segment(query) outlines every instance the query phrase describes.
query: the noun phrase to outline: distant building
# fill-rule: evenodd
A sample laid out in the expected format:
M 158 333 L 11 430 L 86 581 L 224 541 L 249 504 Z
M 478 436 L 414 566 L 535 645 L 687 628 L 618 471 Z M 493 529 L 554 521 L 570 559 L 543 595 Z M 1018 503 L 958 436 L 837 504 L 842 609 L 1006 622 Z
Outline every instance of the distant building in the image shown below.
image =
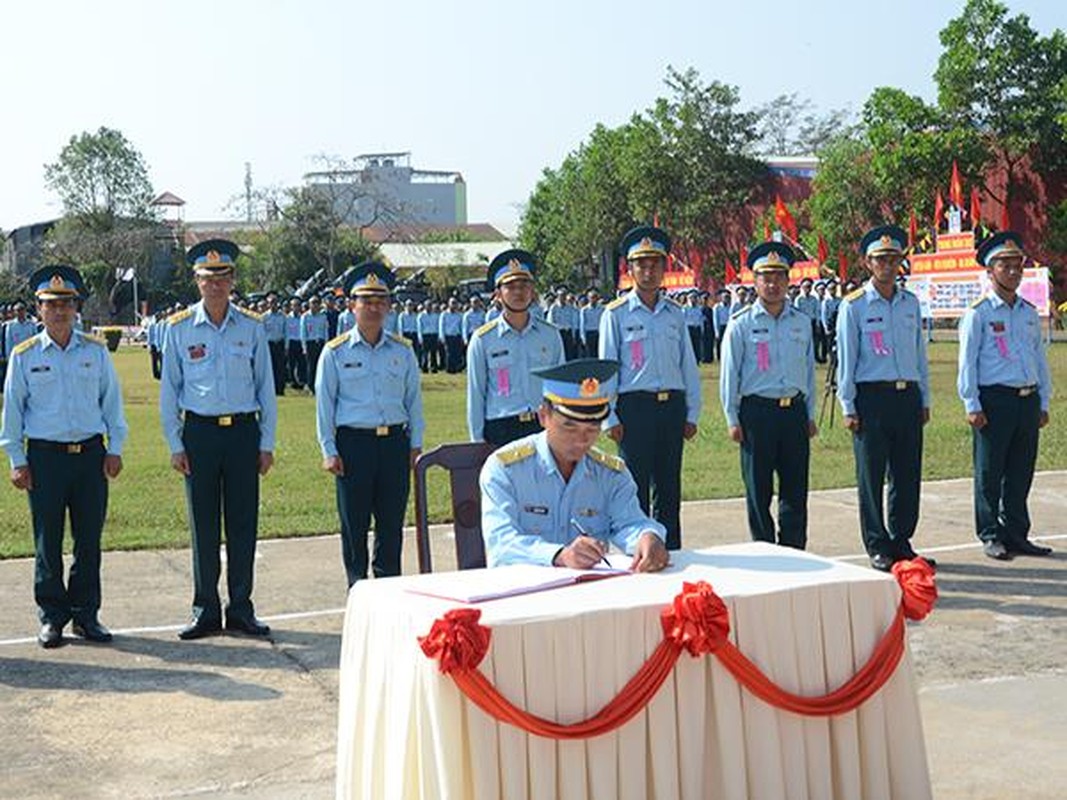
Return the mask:
M 304 176 L 308 187 L 332 202 L 336 214 L 351 225 L 386 227 L 413 225 L 464 226 L 467 222 L 466 184 L 460 172 L 413 169 L 410 164 L 410 152 L 366 154 L 355 157 L 353 169 L 312 172 Z

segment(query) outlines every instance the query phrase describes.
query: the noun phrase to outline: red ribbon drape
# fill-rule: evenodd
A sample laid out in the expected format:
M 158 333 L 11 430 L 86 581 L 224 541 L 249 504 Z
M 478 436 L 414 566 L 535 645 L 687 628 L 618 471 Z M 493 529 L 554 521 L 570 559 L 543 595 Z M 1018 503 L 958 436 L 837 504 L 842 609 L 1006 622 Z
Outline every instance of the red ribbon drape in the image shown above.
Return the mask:
M 487 653 L 492 631 L 479 623 L 481 610 L 472 608 L 453 609 L 435 622 L 427 635 L 418 639 L 424 654 L 439 661 L 440 672 L 450 675 L 464 695 L 490 716 L 539 736 L 557 739 L 582 739 L 601 735 L 620 727 L 641 711 L 660 689 L 683 651 L 695 657 L 711 654 L 751 693 L 777 708 L 808 716 L 831 716 L 854 710 L 878 691 L 893 674 L 904 652 L 905 619 L 922 619 L 930 612 L 938 596 L 931 566 L 922 558 L 894 563 L 892 571 L 902 589 L 902 602 L 891 624 L 862 668 L 841 686 L 825 695 L 808 697 L 785 691 L 772 681 L 729 641 L 729 616 L 725 604 L 706 581 L 684 582 L 682 592 L 660 613 L 664 639 L 619 693 L 593 717 L 573 724 L 561 724 L 524 711 L 507 700 L 477 667 Z

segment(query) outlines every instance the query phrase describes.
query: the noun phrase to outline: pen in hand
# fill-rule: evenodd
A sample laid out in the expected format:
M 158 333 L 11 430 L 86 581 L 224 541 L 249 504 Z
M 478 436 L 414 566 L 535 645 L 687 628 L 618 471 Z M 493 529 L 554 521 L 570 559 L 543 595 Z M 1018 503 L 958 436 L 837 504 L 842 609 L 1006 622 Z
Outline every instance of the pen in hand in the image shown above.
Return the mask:
M 601 540 L 593 536 L 578 523 L 577 519 L 572 517 L 570 522 L 579 535 L 595 540 L 598 544 L 602 544 Z M 601 562 L 610 568 L 612 565 L 606 556 L 606 552 L 602 552 L 601 557 Z M 606 542 L 602 543 L 606 546 Z

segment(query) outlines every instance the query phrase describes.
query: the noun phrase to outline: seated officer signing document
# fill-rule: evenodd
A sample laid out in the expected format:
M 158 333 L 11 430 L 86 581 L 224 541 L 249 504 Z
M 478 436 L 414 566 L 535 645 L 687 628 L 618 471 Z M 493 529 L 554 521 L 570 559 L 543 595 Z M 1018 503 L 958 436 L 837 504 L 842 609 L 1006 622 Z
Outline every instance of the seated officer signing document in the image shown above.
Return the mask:
M 481 472 L 482 526 L 489 566 L 527 563 L 589 569 L 602 562 L 611 542 L 633 558 L 630 568 L 636 571 L 659 571 L 668 565 L 668 554 L 664 544 L 665 528 L 642 512 L 636 497 L 636 486 L 623 461 L 593 447 L 611 404 L 604 387 L 618 370 L 617 362 L 595 359 L 582 359 L 533 372 L 543 380 L 543 401 L 538 413 L 543 430 L 500 448 L 489 457 Z

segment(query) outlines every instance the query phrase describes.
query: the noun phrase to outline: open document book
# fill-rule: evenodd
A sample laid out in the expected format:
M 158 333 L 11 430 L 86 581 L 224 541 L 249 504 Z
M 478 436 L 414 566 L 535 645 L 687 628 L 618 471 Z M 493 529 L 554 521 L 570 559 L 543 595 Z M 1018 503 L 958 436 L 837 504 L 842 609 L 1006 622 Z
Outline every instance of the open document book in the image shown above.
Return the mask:
M 422 575 L 408 587 L 408 591 L 467 603 L 477 603 L 495 599 L 549 590 L 578 583 L 631 574 L 632 555 L 612 554 L 605 558 L 609 563 L 601 563 L 587 570 L 535 565 L 514 565 L 483 569 Z

